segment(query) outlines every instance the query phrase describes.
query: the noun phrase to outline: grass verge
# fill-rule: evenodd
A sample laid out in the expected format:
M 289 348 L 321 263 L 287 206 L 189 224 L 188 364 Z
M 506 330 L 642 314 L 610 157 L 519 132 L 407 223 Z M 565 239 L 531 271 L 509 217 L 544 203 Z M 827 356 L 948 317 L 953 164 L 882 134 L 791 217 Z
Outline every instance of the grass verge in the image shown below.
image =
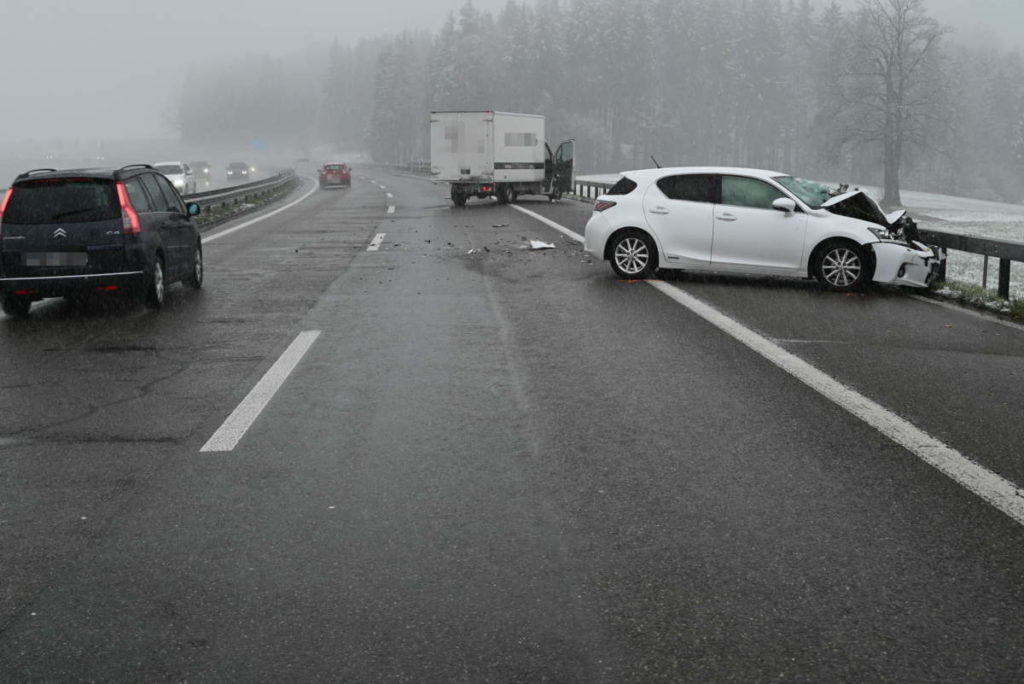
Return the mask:
M 979 285 L 956 281 L 940 281 L 933 284 L 931 288 L 934 293 L 943 298 L 957 302 L 961 304 L 990 311 L 1007 316 L 1017 321 L 1024 321 L 1024 300 L 1005 300 L 992 291 Z

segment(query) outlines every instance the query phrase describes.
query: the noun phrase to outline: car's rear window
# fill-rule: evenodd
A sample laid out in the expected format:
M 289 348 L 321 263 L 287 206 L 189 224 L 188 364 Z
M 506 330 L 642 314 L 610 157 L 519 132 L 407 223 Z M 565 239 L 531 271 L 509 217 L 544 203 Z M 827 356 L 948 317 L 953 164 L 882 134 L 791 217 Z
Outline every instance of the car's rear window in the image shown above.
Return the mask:
M 337 164 L 329 164 L 324 167 L 326 171 L 342 171 L 346 170 L 345 165 Z
M 185 172 L 182 166 L 177 164 L 159 164 L 155 166 L 155 169 L 164 174 L 181 174 Z
M 637 188 L 637 184 L 627 177 L 623 177 L 605 194 L 610 195 L 627 195 Z
M 120 218 L 121 210 L 113 182 L 94 179 L 67 179 L 53 180 L 47 179 L 22 183 L 15 186 L 3 217 L 4 223 L 23 225 L 104 221 Z
M 659 180 L 657 184 L 664 195 L 670 199 L 696 202 L 713 203 L 717 200 L 718 186 L 718 177 L 712 174 L 683 174 L 665 177 Z

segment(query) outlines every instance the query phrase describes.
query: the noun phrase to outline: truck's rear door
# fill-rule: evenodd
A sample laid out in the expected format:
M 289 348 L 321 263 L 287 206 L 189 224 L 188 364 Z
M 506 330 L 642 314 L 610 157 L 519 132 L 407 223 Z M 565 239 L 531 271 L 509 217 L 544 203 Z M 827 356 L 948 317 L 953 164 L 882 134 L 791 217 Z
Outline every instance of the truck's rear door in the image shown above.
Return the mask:
M 431 173 L 439 179 L 452 182 L 465 181 L 490 181 L 494 174 L 493 141 L 493 126 L 494 114 L 490 112 L 434 112 L 431 118 Z

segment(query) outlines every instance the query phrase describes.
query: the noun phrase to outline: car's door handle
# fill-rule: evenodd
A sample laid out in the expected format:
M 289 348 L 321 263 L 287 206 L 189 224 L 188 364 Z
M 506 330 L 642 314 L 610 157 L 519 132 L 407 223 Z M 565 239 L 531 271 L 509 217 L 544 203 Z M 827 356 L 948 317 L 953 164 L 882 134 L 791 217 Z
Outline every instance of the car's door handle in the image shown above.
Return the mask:
M 670 211 L 663 207 L 655 207 L 650 210 L 651 213 L 656 214 L 662 215 L 666 215 L 670 213 Z
M 715 216 L 717 219 L 723 221 L 736 221 L 737 217 L 731 214 L 723 214 Z

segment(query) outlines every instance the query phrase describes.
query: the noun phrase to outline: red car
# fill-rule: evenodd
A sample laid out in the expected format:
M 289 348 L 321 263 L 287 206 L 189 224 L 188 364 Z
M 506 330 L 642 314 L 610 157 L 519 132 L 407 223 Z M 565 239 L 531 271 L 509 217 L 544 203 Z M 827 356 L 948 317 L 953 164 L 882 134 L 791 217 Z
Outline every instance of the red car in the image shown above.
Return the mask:
M 340 163 L 330 163 L 323 166 L 319 171 L 319 183 L 321 188 L 333 185 L 338 185 L 347 187 L 351 186 L 351 171 L 348 165 Z

